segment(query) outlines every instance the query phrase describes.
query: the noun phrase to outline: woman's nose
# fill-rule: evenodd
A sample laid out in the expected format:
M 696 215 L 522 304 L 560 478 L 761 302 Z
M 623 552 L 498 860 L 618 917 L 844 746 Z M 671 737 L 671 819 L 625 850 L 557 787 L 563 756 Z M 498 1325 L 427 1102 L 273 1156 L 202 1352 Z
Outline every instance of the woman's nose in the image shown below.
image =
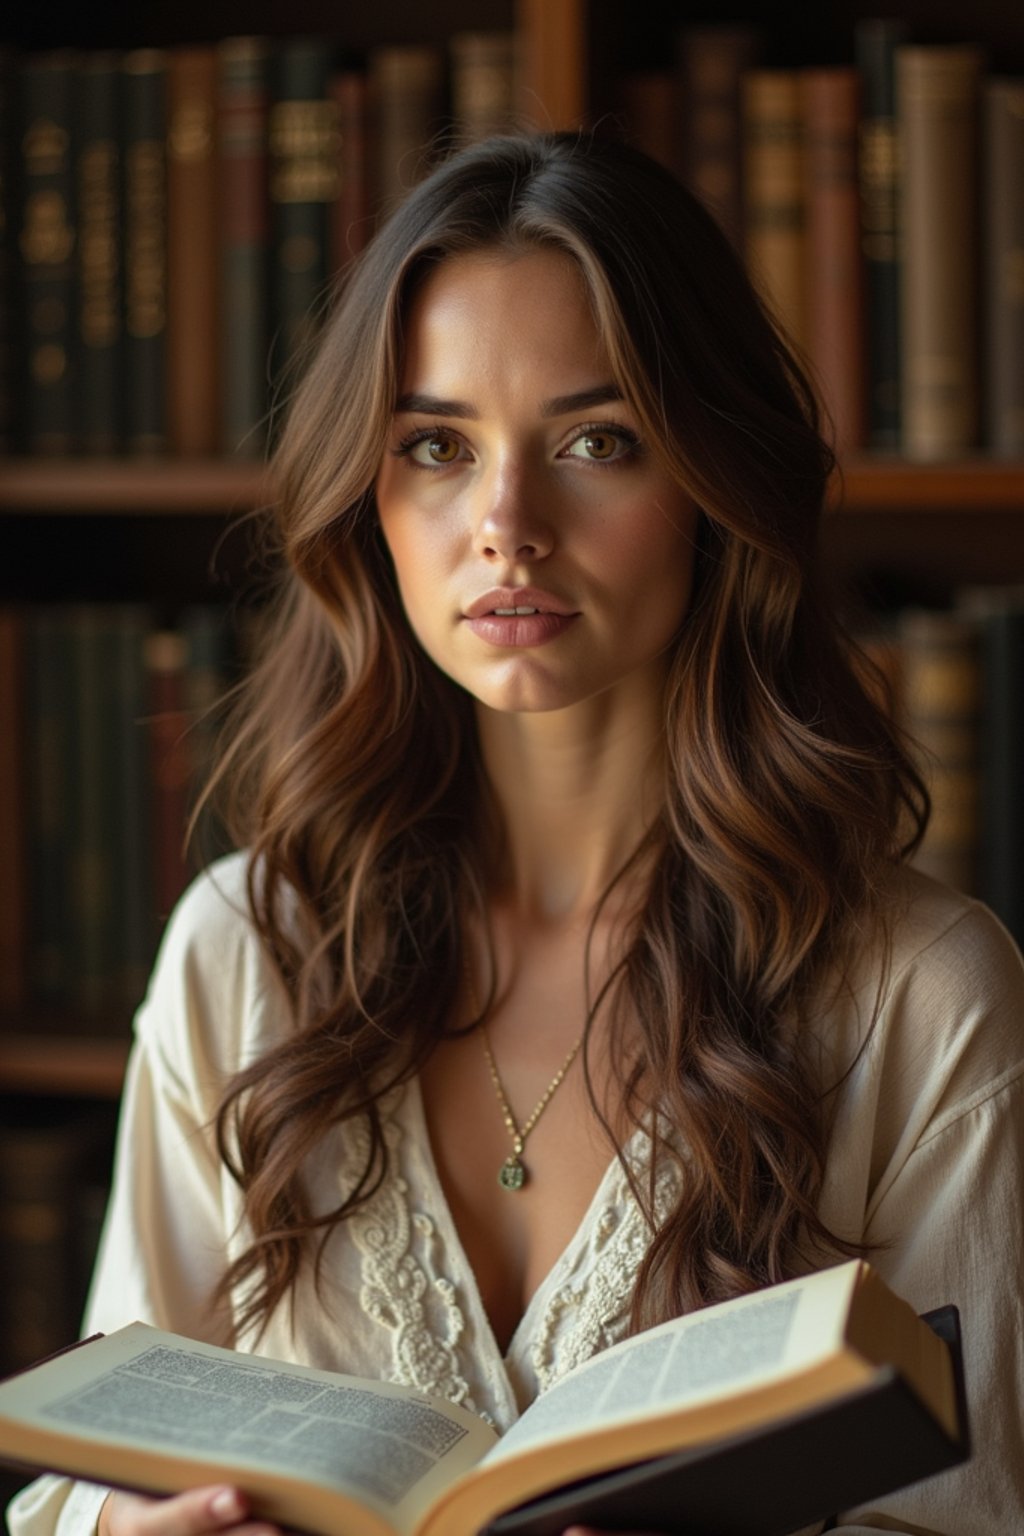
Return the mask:
M 551 524 L 539 489 L 521 470 L 503 469 L 492 477 L 486 476 L 477 487 L 479 501 L 474 532 L 474 550 L 489 561 L 529 562 L 542 559 L 551 552 L 553 541 Z

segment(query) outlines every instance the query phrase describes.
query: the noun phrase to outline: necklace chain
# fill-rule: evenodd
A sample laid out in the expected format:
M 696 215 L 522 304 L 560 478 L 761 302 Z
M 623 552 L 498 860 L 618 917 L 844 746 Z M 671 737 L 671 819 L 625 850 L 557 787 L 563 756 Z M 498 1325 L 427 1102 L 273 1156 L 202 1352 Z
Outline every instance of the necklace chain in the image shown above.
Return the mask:
M 521 1189 L 527 1181 L 528 1173 L 522 1157 L 526 1141 L 572 1065 L 582 1046 L 583 1036 L 578 1037 L 526 1120 L 520 1126 L 516 1121 L 498 1071 L 485 1020 L 480 1017 L 481 1039 L 489 1071 L 505 1124 L 511 1138 L 513 1151 L 505 1160 L 498 1173 L 498 1183 L 506 1190 L 515 1191 Z M 467 980 L 470 992 L 470 1000 L 475 1016 L 480 1012 L 471 970 L 467 962 Z

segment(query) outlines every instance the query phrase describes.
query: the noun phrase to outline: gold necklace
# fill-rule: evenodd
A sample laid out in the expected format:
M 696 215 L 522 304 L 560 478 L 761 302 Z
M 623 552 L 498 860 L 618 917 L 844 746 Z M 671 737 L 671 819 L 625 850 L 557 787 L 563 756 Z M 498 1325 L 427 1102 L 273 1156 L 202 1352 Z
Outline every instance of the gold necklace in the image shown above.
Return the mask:
M 512 1141 L 513 1151 L 505 1160 L 498 1172 L 497 1181 L 504 1190 L 515 1191 L 521 1189 L 527 1181 L 528 1171 L 522 1159 L 525 1143 L 554 1094 L 566 1076 L 582 1045 L 582 1033 L 573 1045 L 531 1113 L 521 1126 L 516 1121 L 499 1074 L 491 1046 L 486 1024 L 480 1009 L 470 964 L 467 957 L 466 976 L 474 1018 L 479 1016 L 482 1043 L 489 1070 L 502 1113 L 503 1119 Z

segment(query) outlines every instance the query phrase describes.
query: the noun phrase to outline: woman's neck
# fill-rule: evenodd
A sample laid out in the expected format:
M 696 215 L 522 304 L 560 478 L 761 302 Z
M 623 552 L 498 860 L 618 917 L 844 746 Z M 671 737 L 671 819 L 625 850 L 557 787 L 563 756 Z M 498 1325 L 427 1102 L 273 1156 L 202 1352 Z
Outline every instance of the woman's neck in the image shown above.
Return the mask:
M 610 883 L 637 848 L 661 809 L 663 790 L 663 722 L 660 704 L 638 696 L 623 709 L 621 697 L 613 709 L 600 697 L 564 711 L 514 714 L 476 708 L 483 761 L 502 827 L 504 847 L 492 888 L 525 919 L 544 924 L 571 923 L 591 914 Z

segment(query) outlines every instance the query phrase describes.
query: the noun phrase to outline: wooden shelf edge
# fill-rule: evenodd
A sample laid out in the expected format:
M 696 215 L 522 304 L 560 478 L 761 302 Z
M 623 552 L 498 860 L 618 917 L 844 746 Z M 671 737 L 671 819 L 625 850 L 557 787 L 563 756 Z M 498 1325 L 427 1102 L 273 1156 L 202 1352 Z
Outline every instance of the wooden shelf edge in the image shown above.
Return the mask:
M 7 1093 L 117 1099 L 121 1092 L 129 1047 L 128 1040 L 82 1038 L 40 1031 L 30 1035 L 10 1032 L 0 1036 L 0 1090 Z
M 269 474 L 263 463 L 223 460 L 10 459 L 0 465 L 0 510 L 8 512 L 156 515 L 171 513 L 242 513 L 271 501 Z
M 271 474 L 263 463 L 227 460 L 13 459 L 0 464 L 0 512 L 52 514 L 111 514 L 142 515 L 243 513 L 273 501 Z M 833 489 L 832 508 L 841 512 L 1024 511 L 1024 460 L 997 460 L 979 457 L 936 463 L 916 463 L 890 456 L 859 454 L 847 459 Z

